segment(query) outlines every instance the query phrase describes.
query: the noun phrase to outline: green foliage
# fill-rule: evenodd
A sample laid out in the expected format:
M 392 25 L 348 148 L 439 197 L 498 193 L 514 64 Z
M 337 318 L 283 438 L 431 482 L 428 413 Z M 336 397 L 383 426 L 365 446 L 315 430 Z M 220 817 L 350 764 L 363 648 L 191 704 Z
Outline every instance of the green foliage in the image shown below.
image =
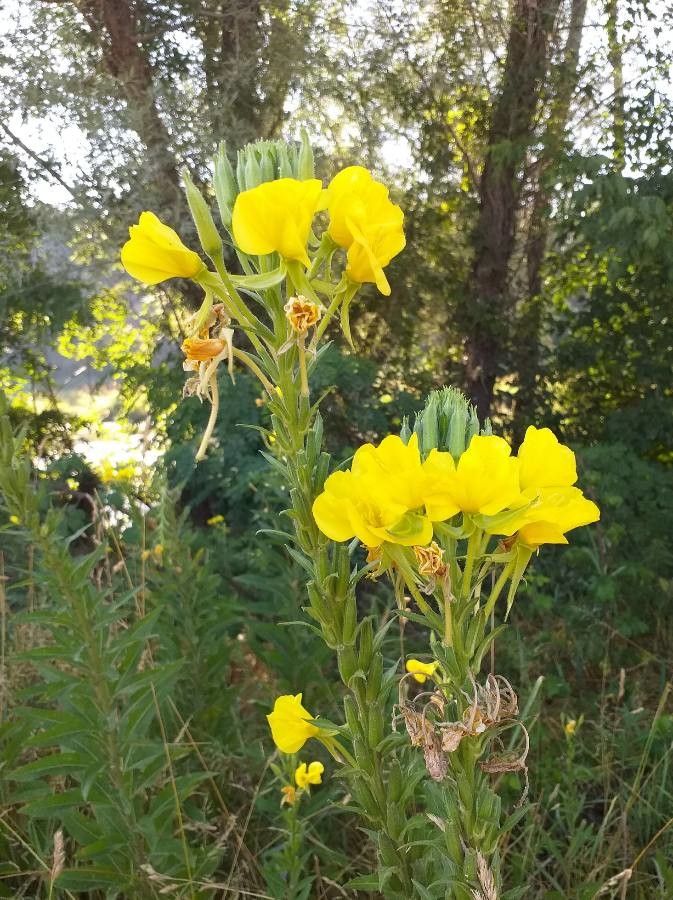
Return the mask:
M 80 535 L 69 536 L 62 531 L 62 517 L 52 509 L 41 517 L 38 498 L 32 489 L 29 464 L 15 455 L 20 439 L 13 441 L 6 418 L 3 422 L 0 486 L 8 511 L 28 531 L 37 551 L 34 575 L 46 600 L 42 608 L 16 615 L 13 625 L 37 629 L 44 639 L 17 656 L 17 662 L 29 663 L 39 678 L 23 690 L 3 736 L 4 784 L 10 787 L 16 825 L 40 829 L 41 845 L 60 827 L 75 845 L 72 864 L 56 877 L 56 885 L 62 889 L 106 888 L 109 895 L 123 891 L 139 897 L 157 896 L 148 866 L 170 879 L 203 881 L 213 870 L 220 854 L 209 842 L 188 844 L 185 837 L 183 811 L 208 776 L 207 771 L 180 769 L 177 764 L 189 751 L 167 739 L 164 721 L 183 662 L 179 657 L 165 663 L 154 660 L 150 649 L 163 608 L 144 609 L 144 599 L 133 585 L 121 592 L 110 578 L 104 543 L 88 552 L 73 554 L 70 546 Z
M 673 178 L 662 173 L 633 179 L 617 173 L 594 172 L 592 180 L 576 192 L 562 225 L 566 248 L 551 265 L 561 267 L 549 279 L 557 309 L 552 326 L 558 338 L 558 349 L 550 364 L 549 375 L 559 387 L 558 405 L 564 426 L 577 440 L 604 440 L 625 443 L 643 455 L 669 462 L 673 459 L 672 429 L 673 421 L 673 357 L 670 350 L 673 343 Z

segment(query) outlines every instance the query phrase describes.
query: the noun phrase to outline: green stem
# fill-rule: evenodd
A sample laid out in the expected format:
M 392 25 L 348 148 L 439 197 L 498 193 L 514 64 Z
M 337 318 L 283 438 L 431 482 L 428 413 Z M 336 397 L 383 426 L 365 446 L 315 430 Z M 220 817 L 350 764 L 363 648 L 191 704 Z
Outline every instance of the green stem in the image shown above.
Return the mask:
M 260 381 L 269 395 L 274 397 L 275 390 L 273 385 L 252 357 L 244 351 L 233 346 L 232 351 L 233 356 L 245 365 Z
M 477 551 L 481 540 L 481 532 L 476 529 L 470 535 L 467 542 L 467 552 L 463 572 L 461 584 L 461 597 L 464 601 L 470 597 L 472 576 Z
M 444 595 L 444 646 L 449 647 L 453 647 L 453 621 L 452 598 L 449 590 L 445 590 Z
M 493 611 L 496 603 L 500 595 L 512 573 L 515 565 L 515 560 L 510 560 L 503 569 L 498 579 L 492 589 L 487 602 L 484 608 L 485 618 L 488 619 Z

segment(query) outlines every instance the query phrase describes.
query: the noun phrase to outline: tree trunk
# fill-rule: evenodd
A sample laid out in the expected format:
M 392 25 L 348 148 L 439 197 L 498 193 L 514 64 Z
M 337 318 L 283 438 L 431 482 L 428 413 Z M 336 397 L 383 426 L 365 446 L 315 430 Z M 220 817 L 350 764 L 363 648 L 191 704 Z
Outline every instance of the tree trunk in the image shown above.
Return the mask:
M 480 209 L 473 239 L 474 260 L 468 281 L 464 322 L 467 334 L 465 360 L 467 393 L 482 417 L 490 414 L 495 380 L 501 364 L 510 311 L 508 292 L 509 269 L 514 247 L 517 212 L 523 177 L 523 164 L 532 139 L 541 86 L 548 68 L 548 38 L 554 26 L 560 0 L 515 0 L 510 26 L 505 63 L 499 93 L 492 110 L 485 161 L 480 183 Z
M 155 96 L 152 65 L 139 42 L 139 27 L 134 5 L 128 0 L 73 0 L 75 6 L 86 20 L 101 51 L 103 60 L 108 73 L 119 85 L 128 106 L 130 125 L 137 133 L 147 150 L 153 192 L 159 201 L 159 215 L 175 214 L 183 205 L 178 173 L 168 130 L 159 113 Z
M 558 75 L 556 93 L 549 116 L 543 140 L 543 149 L 538 162 L 535 191 L 529 223 L 526 250 L 527 297 L 518 323 L 516 348 L 518 359 L 516 366 L 518 377 L 514 424 L 514 439 L 521 439 L 526 424 L 533 418 L 540 365 L 540 333 L 542 321 L 541 293 L 542 289 L 542 267 L 548 245 L 551 208 L 550 174 L 563 148 L 572 98 L 578 82 L 579 55 L 588 0 L 572 0 L 568 35 Z
M 607 17 L 606 26 L 608 45 L 608 60 L 612 70 L 613 92 L 610 104 L 612 115 L 613 137 L 613 148 L 615 167 L 618 172 L 624 168 L 625 158 L 625 106 L 623 72 L 623 50 L 618 31 L 618 0 L 606 0 L 605 9 Z

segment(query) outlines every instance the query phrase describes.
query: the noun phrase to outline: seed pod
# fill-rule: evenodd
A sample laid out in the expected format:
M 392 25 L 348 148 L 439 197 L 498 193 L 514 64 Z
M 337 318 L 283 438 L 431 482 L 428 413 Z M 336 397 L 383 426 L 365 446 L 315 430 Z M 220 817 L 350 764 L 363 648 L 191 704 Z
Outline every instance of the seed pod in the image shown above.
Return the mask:
M 368 775 L 374 775 L 375 768 L 368 748 L 364 741 L 359 738 L 354 738 L 353 745 L 356 761 L 360 769 Z
M 369 707 L 368 714 L 368 739 L 370 747 L 376 747 L 383 738 L 384 721 L 382 712 L 378 704 L 373 704 Z
M 476 881 L 478 877 L 477 864 L 477 859 L 475 851 L 471 849 L 467 849 L 465 853 L 463 867 L 463 872 L 464 878 L 468 881 Z
M 350 680 L 357 670 L 357 662 L 353 646 L 352 645 L 342 646 L 337 650 L 337 659 L 340 676 L 345 684 L 348 684 Z
M 399 801 L 401 797 L 403 788 L 402 773 L 401 767 L 398 760 L 394 759 L 391 765 L 388 776 L 387 793 L 390 801 L 395 803 Z
M 362 624 L 360 630 L 359 637 L 358 658 L 359 666 L 363 671 L 368 672 L 372 661 L 373 643 L 373 628 L 371 619 L 365 619 Z
M 367 675 L 366 692 L 366 700 L 371 703 L 379 696 L 381 689 L 383 670 L 383 658 L 381 652 L 377 652 L 373 654 Z
M 398 803 L 388 802 L 386 810 L 386 820 L 388 832 L 392 838 L 396 840 L 401 836 L 405 822 L 402 809 Z
M 364 734 L 359 718 L 355 702 L 351 696 L 344 697 L 344 710 L 347 725 L 353 740 L 358 739 L 363 740 Z
M 355 637 L 355 632 L 357 624 L 357 607 L 355 597 L 352 593 L 348 593 L 344 600 L 343 621 L 343 639 L 344 643 L 349 643 L 353 641 Z

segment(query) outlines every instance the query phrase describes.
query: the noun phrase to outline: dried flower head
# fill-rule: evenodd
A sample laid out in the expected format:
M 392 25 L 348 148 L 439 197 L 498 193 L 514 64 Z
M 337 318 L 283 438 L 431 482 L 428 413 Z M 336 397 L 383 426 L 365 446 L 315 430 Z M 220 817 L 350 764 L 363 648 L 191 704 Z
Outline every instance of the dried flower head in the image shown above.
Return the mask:
M 418 574 L 427 577 L 439 579 L 446 577 L 447 572 L 447 567 L 443 560 L 444 551 L 438 545 L 434 540 L 427 546 L 414 546 L 413 548 L 418 565 Z
M 294 333 L 301 335 L 305 335 L 309 329 L 317 324 L 321 317 L 321 310 L 318 304 L 301 295 L 289 299 L 284 307 L 287 319 Z
M 286 804 L 290 806 L 294 805 L 296 801 L 297 797 L 297 792 L 295 787 L 291 785 L 286 785 L 281 788 L 282 799 L 280 805 L 282 806 Z
M 445 778 L 448 770 L 448 760 L 442 748 L 441 742 L 438 736 L 433 732 L 424 745 L 424 756 L 427 770 L 433 780 L 439 782 Z
M 187 361 L 204 362 L 209 361 L 220 355 L 226 349 L 227 345 L 223 339 L 219 338 L 188 338 L 183 343 L 181 348 L 185 355 Z
M 405 726 L 410 738 L 412 746 L 417 747 L 424 746 L 434 732 L 432 724 L 421 714 L 408 705 L 400 705 L 400 711 L 405 722 Z

